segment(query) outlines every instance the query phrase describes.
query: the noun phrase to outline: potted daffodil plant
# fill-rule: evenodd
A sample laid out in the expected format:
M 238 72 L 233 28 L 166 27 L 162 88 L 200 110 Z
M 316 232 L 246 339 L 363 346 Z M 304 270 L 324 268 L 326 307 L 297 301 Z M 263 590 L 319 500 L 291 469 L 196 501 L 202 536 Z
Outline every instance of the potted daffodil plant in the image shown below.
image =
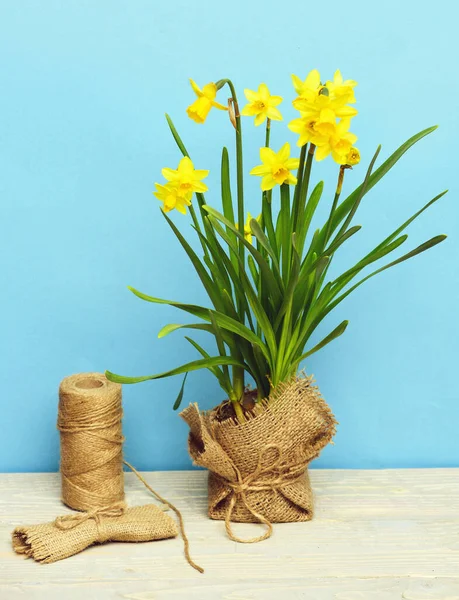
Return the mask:
M 358 186 L 343 198 L 346 174 L 351 169 L 360 169 L 361 158 L 351 126 L 356 115 L 355 80 L 344 80 L 339 70 L 331 79 L 323 79 L 315 69 L 304 80 L 292 75 L 295 94 L 292 100 L 298 116 L 287 125 L 298 137 L 296 153 L 288 143 L 273 148 L 270 142 L 271 127 L 282 127 L 281 96 L 273 95 L 263 82 L 256 90 L 244 89 L 247 102 L 241 111 L 233 82 L 226 78 L 200 87 L 191 79 L 195 99 L 185 112 L 196 124 L 204 124 L 213 108 L 227 114 L 221 125 L 235 128 L 235 190 L 231 185 L 230 155 L 226 147 L 221 150 L 221 187 L 209 190 L 205 181 L 210 171 L 196 167 L 170 117 L 166 116 L 173 137 L 182 156 L 176 168 L 162 168 L 163 181 L 156 184 L 155 197 L 160 200 L 163 217 L 188 256 L 208 296 L 209 306 L 200 306 L 180 300 L 166 300 L 129 288 L 136 296 L 151 303 L 171 305 L 195 318 L 195 323 L 168 324 L 158 333 L 161 338 L 177 330 L 204 331 L 211 335 L 216 351 L 212 355 L 188 334 L 185 339 L 197 350 L 197 359 L 163 373 L 129 378 L 107 372 L 110 381 L 133 383 L 183 374 L 184 378 L 173 408 L 180 406 L 188 373 L 207 368 L 217 379 L 227 399 L 213 410 L 203 412 L 193 403 L 180 414 L 190 426 L 189 451 L 195 463 L 209 469 L 209 516 L 225 520 L 228 534 L 236 541 L 259 541 L 271 535 L 273 522 L 309 520 L 312 516 L 312 496 L 306 468 L 335 433 L 335 419 L 311 378 L 300 372 L 306 359 L 345 332 L 347 320 L 335 325 L 323 339 L 310 347 L 310 340 L 318 327 L 342 301 L 369 279 L 441 243 L 446 235 L 437 235 L 407 252 L 402 249 L 407 241 L 406 228 L 446 192 L 438 194 L 340 274 L 331 276 L 329 268 L 333 258 L 362 227 L 353 221 L 363 199 L 410 147 L 435 130 L 433 126 L 414 135 L 377 167 L 380 146 L 370 160 Z M 247 213 L 245 203 L 242 118 L 253 118 L 255 127 L 265 127 L 259 165 L 251 165 L 249 175 L 259 178 L 261 191 L 256 219 Z M 231 521 L 252 521 L 264 524 L 266 530 L 256 538 L 242 540 L 231 529 Z M 331 159 L 336 165 L 336 178 L 327 185 L 313 180 L 313 162 Z M 322 224 L 312 226 L 318 203 L 325 204 L 327 217 Z M 187 240 L 184 229 L 197 237 L 198 253 Z

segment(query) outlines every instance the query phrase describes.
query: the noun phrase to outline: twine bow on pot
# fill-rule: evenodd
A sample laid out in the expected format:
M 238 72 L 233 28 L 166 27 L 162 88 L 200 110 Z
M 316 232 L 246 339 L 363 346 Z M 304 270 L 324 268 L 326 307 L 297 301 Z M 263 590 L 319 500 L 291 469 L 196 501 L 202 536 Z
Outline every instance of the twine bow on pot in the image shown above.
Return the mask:
M 263 492 L 267 491 L 278 492 L 285 486 L 290 484 L 301 477 L 305 470 L 305 463 L 302 461 L 292 465 L 282 464 L 282 452 L 279 446 L 275 444 L 269 444 L 260 451 L 256 469 L 243 478 L 240 470 L 233 463 L 236 481 L 224 480 L 225 485 L 231 488 L 232 492 L 225 518 L 225 528 L 230 539 L 242 543 L 255 543 L 269 538 L 272 534 L 273 529 L 272 524 L 268 519 L 253 508 L 247 498 L 247 492 Z M 231 519 L 235 505 L 238 499 L 260 524 L 266 525 L 266 532 L 262 535 L 247 539 L 240 538 L 233 533 L 231 526 Z M 271 463 L 263 465 L 264 460 L 270 450 L 275 450 L 275 455 Z

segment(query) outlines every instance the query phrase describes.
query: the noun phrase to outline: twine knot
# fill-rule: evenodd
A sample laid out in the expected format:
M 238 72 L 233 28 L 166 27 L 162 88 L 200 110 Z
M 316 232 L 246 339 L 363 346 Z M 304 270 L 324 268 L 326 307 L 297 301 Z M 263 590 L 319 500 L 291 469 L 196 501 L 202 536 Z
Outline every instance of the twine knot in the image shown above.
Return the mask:
M 273 530 L 272 523 L 263 515 L 257 512 L 249 503 L 246 493 L 251 491 L 255 492 L 270 491 L 276 492 L 295 481 L 304 474 L 305 466 L 304 460 L 291 464 L 284 463 L 281 448 L 276 444 L 268 444 L 260 451 L 256 468 L 253 472 L 244 477 L 233 462 L 236 481 L 232 481 L 222 478 L 225 485 L 231 489 L 231 495 L 229 505 L 225 517 L 225 527 L 229 538 L 236 542 L 247 543 L 254 543 L 265 540 L 271 536 Z M 231 526 L 231 517 L 235 506 L 238 499 L 259 523 L 266 526 L 266 530 L 263 535 L 247 539 L 240 538 L 233 533 Z M 274 449 L 274 457 L 266 463 L 265 460 L 267 453 Z
M 103 507 L 89 511 L 76 514 L 71 514 L 62 516 L 55 519 L 54 524 L 57 528 L 63 531 L 68 531 L 75 528 L 92 519 L 95 523 L 97 530 L 97 542 L 102 543 L 108 540 L 107 534 L 103 530 L 103 518 L 108 518 L 119 517 L 125 514 L 127 507 L 124 502 L 118 502 L 109 506 Z

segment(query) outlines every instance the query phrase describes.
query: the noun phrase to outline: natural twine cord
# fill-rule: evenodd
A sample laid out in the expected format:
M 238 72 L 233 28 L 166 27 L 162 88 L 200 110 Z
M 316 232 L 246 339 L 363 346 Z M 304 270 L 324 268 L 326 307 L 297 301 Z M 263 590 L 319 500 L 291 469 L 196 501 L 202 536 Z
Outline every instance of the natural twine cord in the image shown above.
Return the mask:
M 171 503 L 158 494 L 145 480 L 135 468 L 122 458 L 122 447 L 124 440 L 121 427 L 122 414 L 121 385 L 109 381 L 102 373 L 88 373 L 69 376 L 62 381 L 59 390 L 58 427 L 61 437 L 61 454 L 62 498 L 65 504 L 77 510 L 86 511 L 83 515 L 70 515 L 56 519 L 55 526 L 61 529 L 70 529 L 92 518 L 99 527 L 101 517 L 123 515 L 126 508 L 123 502 L 124 496 L 124 482 L 123 463 L 128 466 L 151 493 L 159 500 L 171 508 L 177 516 L 184 545 L 185 556 L 190 566 L 202 573 L 205 571 L 192 560 L 189 551 L 189 542 L 185 532 L 184 521 L 180 511 Z
M 171 503 L 164 498 L 153 489 L 133 466 L 124 460 L 124 464 L 129 467 L 150 492 L 161 502 L 162 502 L 168 506 L 174 511 L 178 518 L 180 531 L 184 544 L 184 551 L 187 562 L 195 569 L 201 573 L 204 573 L 204 569 L 195 563 L 191 558 L 189 551 L 189 542 L 185 532 L 184 521 L 181 512 Z
M 225 484 L 233 490 L 225 517 L 225 529 L 230 539 L 242 543 L 254 543 L 262 541 L 271 537 L 273 530 L 272 523 L 265 517 L 253 508 L 247 498 L 246 492 L 279 491 L 285 486 L 289 485 L 303 475 L 305 470 L 304 460 L 294 464 L 282 464 L 282 451 L 278 444 L 268 444 L 260 451 L 256 469 L 244 478 L 238 468 L 233 464 L 237 479 L 236 483 L 225 479 Z M 240 538 L 233 533 L 231 526 L 231 519 L 235 505 L 239 498 L 247 509 L 260 524 L 266 525 L 266 531 L 263 535 L 247 539 Z M 263 465 L 264 458 L 270 450 L 274 450 L 277 455 L 272 462 Z
M 63 531 L 68 531 L 92 519 L 94 520 L 97 530 L 97 538 L 100 544 L 110 539 L 102 532 L 101 524 L 104 517 L 120 517 L 126 513 L 127 507 L 124 502 L 119 502 L 110 506 L 104 507 L 91 511 L 61 516 L 56 518 L 54 522 L 55 527 Z

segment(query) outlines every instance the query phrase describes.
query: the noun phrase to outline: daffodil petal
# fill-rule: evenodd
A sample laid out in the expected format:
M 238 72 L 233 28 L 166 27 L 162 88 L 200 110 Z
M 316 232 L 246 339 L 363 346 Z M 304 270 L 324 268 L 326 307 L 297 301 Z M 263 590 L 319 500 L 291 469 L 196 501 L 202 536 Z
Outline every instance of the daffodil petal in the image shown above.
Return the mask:
M 320 84 L 320 75 L 319 71 L 315 69 L 310 72 L 307 77 L 305 81 L 305 85 L 310 88 L 317 88 Z
M 197 192 L 204 192 L 208 191 L 208 189 L 207 185 L 199 181 L 195 181 L 193 185 L 194 190 Z
M 178 177 L 178 172 L 175 170 L 168 168 L 163 168 L 161 172 L 163 177 L 167 180 L 169 181 L 173 181 L 177 179 Z
M 278 109 L 274 107 L 269 107 L 266 113 L 268 118 L 272 120 L 282 121 L 283 119 L 282 115 Z
M 270 96 L 269 103 L 270 101 L 271 106 L 278 106 L 283 100 L 284 99 L 280 96 Z
M 255 167 L 250 171 L 250 175 L 264 176 L 265 175 L 271 172 L 271 168 L 265 165 L 260 165 Z
M 181 204 L 182 203 L 177 203 L 175 207 L 177 211 L 181 213 L 182 214 L 186 215 L 186 210 L 185 205 Z
M 297 76 L 293 74 L 291 76 L 293 86 L 297 94 L 301 94 L 302 86 L 303 88 L 303 83 L 301 79 Z
M 209 175 L 209 170 L 194 170 L 193 175 L 195 179 L 199 180 L 203 179 Z
M 277 160 L 276 153 L 270 148 L 266 147 L 262 147 L 261 149 L 260 147 L 260 157 L 261 161 L 267 165 L 271 165 Z
M 296 158 L 288 158 L 290 159 L 286 160 L 284 164 L 287 169 L 291 170 L 298 169 L 300 160 Z
M 348 117 L 352 117 L 358 114 L 358 112 L 355 108 L 348 105 L 345 106 L 337 109 L 336 112 L 336 116 L 342 118 Z
M 283 145 L 279 151 L 278 150 L 277 157 L 278 161 L 282 163 L 286 162 L 289 158 L 290 154 L 290 145 L 288 142 Z
M 254 119 L 255 126 L 258 126 L 262 124 L 265 120 L 267 116 L 265 111 L 262 112 L 256 115 L 255 120 Z
M 271 174 L 264 176 L 261 182 L 261 188 L 263 191 L 267 191 L 273 189 L 277 183 Z
M 199 97 L 203 96 L 203 93 L 195 81 L 190 78 L 189 80 L 192 88 L 196 95 Z
M 258 90 L 258 94 L 260 95 L 262 99 L 266 101 L 270 96 L 269 88 L 268 88 L 266 84 L 262 83 L 259 86 Z
M 214 100 L 213 100 L 211 104 L 213 104 L 211 105 L 219 110 L 227 111 L 228 109 L 228 107 L 221 104 Z
M 330 154 L 331 150 L 329 146 L 325 145 L 323 146 L 319 146 L 316 148 L 315 157 L 317 161 L 320 161 L 324 159 Z
M 258 114 L 258 112 L 259 112 L 254 103 L 250 103 L 245 106 L 241 112 L 241 115 L 246 116 L 254 116 Z
M 178 167 L 178 172 L 182 174 L 185 173 L 189 173 L 193 172 L 194 168 L 193 162 L 191 160 L 187 155 L 180 160 Z
M 217 89 L 215 83 L 209 83 L 205 85 L 204 85 L 202 89 L 202 92 L 205 97 L 212 101 L 216 97 Z
M 244 89 L 244 93 L 246 97 L 249 102 L 256 102 L 258 98 L 258 96 L 257 92 L 254 91 L 249 89 Z

